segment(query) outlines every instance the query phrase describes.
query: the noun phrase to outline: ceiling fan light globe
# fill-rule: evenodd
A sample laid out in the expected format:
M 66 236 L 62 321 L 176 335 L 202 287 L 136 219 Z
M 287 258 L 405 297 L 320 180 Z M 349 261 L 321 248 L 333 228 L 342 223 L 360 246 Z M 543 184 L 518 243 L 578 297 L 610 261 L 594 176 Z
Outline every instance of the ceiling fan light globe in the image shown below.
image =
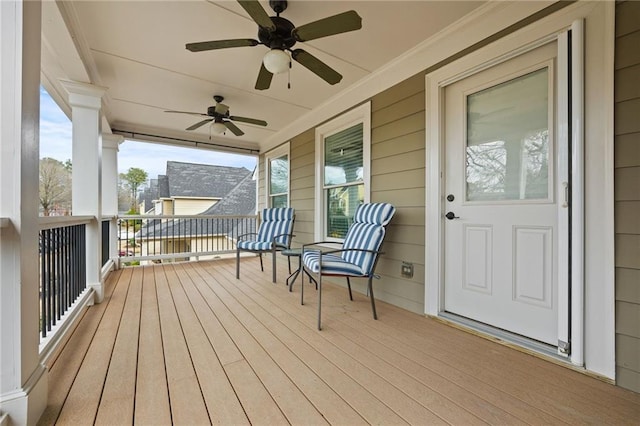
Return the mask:
M 290 64 L 290 59 L 288 54 L 282 50 L 278 49 L 272 49 L 266 53 L 263 59 L 263 63 L 266 69 L 273 74 L 278 74 L 286 72 L 289 68 Z
M 214 122 L 211 127 L 211 131 L 215 134 L 220 134 L 224 133 L 227 129 L 227 128 L 223 123 L 219 122 Z

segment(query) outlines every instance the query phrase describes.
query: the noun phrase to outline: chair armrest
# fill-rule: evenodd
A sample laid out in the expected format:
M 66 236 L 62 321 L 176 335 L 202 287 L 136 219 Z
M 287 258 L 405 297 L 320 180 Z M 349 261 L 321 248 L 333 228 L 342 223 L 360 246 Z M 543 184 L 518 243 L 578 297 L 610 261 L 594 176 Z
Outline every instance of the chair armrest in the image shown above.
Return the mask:
M 294 234 L 288 234 L 284 233 L 286 234 L 281 234 L 273 236 L 271 241 L 272 245 L 272 247 L 274 250 L 278 247 L 285 248 L 290 248 L 292 238 L 296 235 Z M 288 244 L 280 243 L 276 241 L 276 239 L 284 236 L 288 237 Z
M 322 244 L 337 244 L 341 245 L 344 243 L 333 241 L 316 241 L 318 242 L 314 242 L 302 245 L 302 249 L 303 253 L 306 247 L 314 246 Z M 322 251 L 320 250 L 315 250 L 318 251 Z
M 258 235 L 258 234 L 254 232 L 255 233 L 248 233 L 242 234 L 237 236 L 237 240 L 239 241 L 244 237 L 251 235 Z
M 383 253 L 385 252 L 372 250 L 355 248 L 350 248 L 346 249 L 339 249 L 328 251 L 324 251 L 321 253 L 326 254 L 333 254 L 342 252 L 346 252 L 355 251 L 371 253 L 376 254 L 385 254 Z

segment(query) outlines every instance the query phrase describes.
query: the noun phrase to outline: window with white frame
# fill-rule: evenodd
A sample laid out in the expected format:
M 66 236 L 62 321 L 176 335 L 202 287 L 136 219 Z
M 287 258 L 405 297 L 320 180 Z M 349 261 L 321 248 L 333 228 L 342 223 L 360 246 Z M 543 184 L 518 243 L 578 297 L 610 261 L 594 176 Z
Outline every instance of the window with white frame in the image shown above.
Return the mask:
M 366 103 L 316 128 L 316 162 L 317 166 L 316 181 L 315 240 L 341 241 L 353 219 L 354 212 L 358 205 L 369 201 L 370 161 L 370 136 L 371 108 L 370 103 Z
M 289 143 L 287 143 L 269 152 L 265 157 L 265 169 L 267 173 L 266 178 L 266 193 L 267 199 L 265 204 L 269 207 L 289 207 Z

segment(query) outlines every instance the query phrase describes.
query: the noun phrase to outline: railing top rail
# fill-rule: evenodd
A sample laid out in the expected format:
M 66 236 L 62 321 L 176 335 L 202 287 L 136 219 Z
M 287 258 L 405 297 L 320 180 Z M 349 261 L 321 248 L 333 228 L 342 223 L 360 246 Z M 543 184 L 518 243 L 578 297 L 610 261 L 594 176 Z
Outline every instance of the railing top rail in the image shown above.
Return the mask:
M 257 215 L 202 215 L 196 214 L 198 215 L 119 215 L 118 219 L 128 220 L 145 219 L 217 219 L 221 218 L 230 219 L 242 219 L 246 218 L 253 219 L 257 217 Z
M 39 224 L 40 230 L 55 228 L 65 226 L 70 226 L 90 223 L 97 219 L 93 216 L 50 216 L 46 217 L 39 217 Z

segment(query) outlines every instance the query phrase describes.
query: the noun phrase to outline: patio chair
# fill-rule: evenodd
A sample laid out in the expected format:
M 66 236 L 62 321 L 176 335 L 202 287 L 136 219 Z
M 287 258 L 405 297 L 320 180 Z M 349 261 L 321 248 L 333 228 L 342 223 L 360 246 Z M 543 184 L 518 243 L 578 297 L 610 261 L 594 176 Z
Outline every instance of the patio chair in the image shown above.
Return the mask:
M 340 249 L 326 250 L 311 249 L 308 247 L 329 242 L 330 241 L 317 242 L 303 246 L 302 264 L 305 271 L 316 277 L 318 292 L 318 330 L 321 330 L 322 276 L 346 277 L 350 300 L 353 300 L 350 282 L 350 277 L 364 278 L 368 279 L 367 291 L 370 296 L 373 318 L 377 319 L 372 283 L 373 278 L 380 278 L 374 274 L 379 255 L 383 253 L 380 250 L 386 231 L 386 227 L 395 213 L 395 207 L 387 203 L 369 203 L 358 206 L 355 212 L 353 222 L 350 226 Z M 304 285 L 301 285 L 301 303 L 304 304 Z
M 293 235 L 292 235 L 295 220 L 294 209 L 290 208 L 267 208 L 262 211 L 262 220 L 259 227 L 258 232 L 239 235 L 236 244 L 236 278 L 239 279 L 240 273 L 240 251 L 259 253 L 261 270 L 264 271 L 262 257 L 263 253 L 272 253 L 273 263 L 273 282 L 276 283 L 276 252 L 289 249 Z

